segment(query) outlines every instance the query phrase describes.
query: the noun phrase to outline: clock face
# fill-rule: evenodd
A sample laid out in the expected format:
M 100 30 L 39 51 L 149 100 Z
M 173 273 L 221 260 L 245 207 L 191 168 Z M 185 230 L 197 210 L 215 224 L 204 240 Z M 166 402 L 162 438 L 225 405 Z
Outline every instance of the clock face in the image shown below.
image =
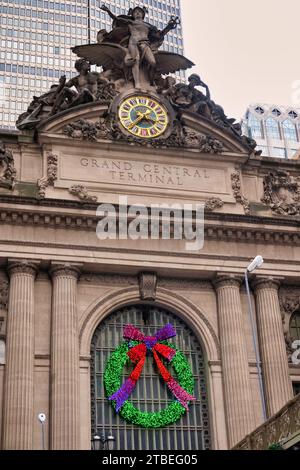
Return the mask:
M 121 124 L 126 131 L 139 138 L 145 139 L 156 138 L 162 135 L 166 130 L 169 123 L 169 119 L 167 109 L 155 99 L 145 96 L 134 96 L 128 98 L 122 102 L 119 108 L 119 119 Z

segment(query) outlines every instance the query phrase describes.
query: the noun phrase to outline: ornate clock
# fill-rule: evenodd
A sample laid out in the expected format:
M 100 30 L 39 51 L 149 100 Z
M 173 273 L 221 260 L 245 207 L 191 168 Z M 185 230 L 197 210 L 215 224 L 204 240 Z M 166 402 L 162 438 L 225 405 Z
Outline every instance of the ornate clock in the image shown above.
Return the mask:
M 151 139 L 159 137 L 165 134 L 170 126 L 170 114 L 166 106 L 160 102 L 155 98 L 145 95 L 136 95 L 125 98 L 120 104 L 118 108 L 118 117 L 121 128 L 136 137 L 142 139 Z

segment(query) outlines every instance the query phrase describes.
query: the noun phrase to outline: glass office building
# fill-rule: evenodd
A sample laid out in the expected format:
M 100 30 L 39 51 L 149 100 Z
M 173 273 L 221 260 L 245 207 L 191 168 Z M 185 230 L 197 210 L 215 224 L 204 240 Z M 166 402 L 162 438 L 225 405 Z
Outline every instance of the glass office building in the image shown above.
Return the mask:
M 251 104 L 248 108 L 242 121 L 243 133 L 257 141 L 258 149 L 262 150 L 262 155 L 265 156 L 290 159 L 295 157 L 300 147 L 300 109 L 291 107 L 284 107 L 276 105 L 258 104 Z
M 74 62 L 76 58 L 69 48 L 73 46 L 96 41 L 97 32 L 101 29 L 111 30 L 111 19 L 100 8 L 102 1 L 94 0 L 64 0 L 60 1 L 32 0 L 0 0 L 0 127 L 13 130 L 18 115 L 25 111 L 33 95 L 38 96 L 47 91 L 52 84 L 58 82 L 59 76 L 64 75 L 70 77 L 74 75 Z M 143 0 L 142 4 L 148 7 L 147 20 L 161 29 L 168 23 L 171 15 L 181 16 L 180 7 L 180 0 Z M 180 24 L 177 29 L 170 32 L 167 36 L 163 47 L 168 51 L 183 54 L 183 48 L 182 29 Z M 127 13 L 130 7 L 138 5 L 139 1 L 117 0 L 107 0 L 103 2 L 117 15 Z M 180 72 L 178 79 L 184 79 L 184 72 Z

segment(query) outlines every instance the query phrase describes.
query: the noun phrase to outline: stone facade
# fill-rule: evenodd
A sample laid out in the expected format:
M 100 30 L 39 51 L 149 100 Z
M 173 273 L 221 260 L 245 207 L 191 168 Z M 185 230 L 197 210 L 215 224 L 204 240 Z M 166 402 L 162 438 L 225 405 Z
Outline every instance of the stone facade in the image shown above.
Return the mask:
M 0 188 L 0 329 L 0 338 L 6 345 L 5 363 L 0 363 L 0 441 L 3 449 L 41 449 L 38 412 L 46 412 L 46 446 L 50 449 L 89 449 L 91 429 L 90 384 L 90 347 L 94 331 L 104 318 L 116 309 L 137 302 L 152 302 L 171 310 L 190 325 L 204 347 L 206 360 L 213 449 L 229 449 L 263 423 L 258 380 L 245 292 L 242 286 L 243 273 L 250 260 L 258 254 L 264 255 L 265 263 L 260 271 L 252 276 L 252 300 L 256 312 L 268 413 L 272 415 L 292 398 L 291 379 L 300 378 L 299 371 L 289 365 L 280 298 L 281 290 L 292 284 L 294 295 L 300 292 L 299 266 L 300 248 L 298 186 L 300 167 L 299 161 L 279 161 L 249 153 L 241 143 L 223 129 L 192 113 L 183 113 L 184 124 L 196 134 L 207 136 L 220 143 L 219 151 L 187 144 L 179 148 L 174 143 L 167 147 L 142 146 L 135 142 L 115 141 L 104 131 L 93 139 L 83 139 L 81 135 L 65 131 L 66 127 L 81 119 L 96 123 L 107 112 L 107 104 L 92 103 L 80 109 L 66 111 L 45 122 L 36 133 L 25 131 L 0 137 L 13 156 L 16 179 L 13 186 Z M 202 203 L 206 206 L 204 248 L 200 251 L 186 251 L 185 240 L 99 240 L 96 236 L 98 203 L 109 203 L 118 209 L 120 195 L 127 204 Z

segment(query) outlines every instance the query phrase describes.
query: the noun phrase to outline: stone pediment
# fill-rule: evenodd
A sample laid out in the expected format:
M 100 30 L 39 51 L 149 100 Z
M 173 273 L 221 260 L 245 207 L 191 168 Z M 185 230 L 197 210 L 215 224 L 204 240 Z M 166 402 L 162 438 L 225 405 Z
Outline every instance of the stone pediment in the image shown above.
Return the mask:
M 70 140 L 75 143 L 77 141 L 88 141 L 91 143 L 99 143 L 105 141 L 109 141 L 112 143 L 133 145 L 161 149 L 167 148 L 180 149 L 182 148 L 208 154 L 221 154 L 227 152 L 245 154 L 249 154 L 249 146 L 233 135 L 213 122 L 192 112 L 183 112 L 179 118 L 174 121 L 173 130 L 169 137 L 164 139 L 151 139 L 147 140 L 124 135 L 119 129 L 112 118 L 109 114 L 109 103 L 97 103 L 84 105 L 62 112 L 46 120 L 37 127 L 38 137 L 44 141 L 47 137 L 52 138 L 59 138 L 65 141 Z

